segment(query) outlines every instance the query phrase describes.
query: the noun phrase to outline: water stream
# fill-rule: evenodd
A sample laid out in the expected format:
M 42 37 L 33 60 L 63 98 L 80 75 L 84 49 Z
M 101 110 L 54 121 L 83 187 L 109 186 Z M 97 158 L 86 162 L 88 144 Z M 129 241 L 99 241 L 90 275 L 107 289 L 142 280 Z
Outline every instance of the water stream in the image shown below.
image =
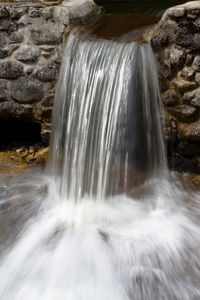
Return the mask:
M 198 193 L 183 188 L 175 175 L 168 171 L 165 156 L 161 119 L 162 107 L 160 99 L 156 62 L 149 44 L 128 43 L 89 38 L 82 34 L 70 33 L 64 55 L 55 101 L 53 117 L 53 130 L 49 160 L 45 173 L 26 174 L 21 178 L 12 178 L 3 184 L 9 188 L 1 193 L 0 202 L 14 210 L 15 231 L 7 237 L 1 234 L 0 281 L 0 300 L 130 300 L 200 300 L 200 235 L 200 205 Z

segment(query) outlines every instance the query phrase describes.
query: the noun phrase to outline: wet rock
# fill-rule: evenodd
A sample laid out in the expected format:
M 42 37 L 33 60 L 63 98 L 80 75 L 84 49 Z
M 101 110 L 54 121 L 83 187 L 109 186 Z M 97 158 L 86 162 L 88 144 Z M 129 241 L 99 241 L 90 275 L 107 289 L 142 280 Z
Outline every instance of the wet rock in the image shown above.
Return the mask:
M 179 105 L 177 106 L 172 108 L 168 108 L 168 110 L 178 121 L 182 122 L 186 122 L 195 121 L 197 118 L 197 109 L 194 107 L 189 106 L 185 105 Z
M 199 121 L 195 123 L 193 123 L 191 124 L 186 126 L 182 126 L 180 129 L 180 133 L 182 137 L 186 140 L 194 142 L 200 142 L 200 121 Z
M 55 80 L 58 76 L 59 72 L 59 68 L 57 64 L 53 63 L 48 63 L 50 64 L 45 65 L 38 70 L 35 75 L 37 79 L 43 82 L 49 82 Z
M 188 92 L 184 94 L 183 99 L 184 103 L 190 104 L 196 107 L 200 107 L 200 88 L 197 89 L 193 91 L 189 92 Z
M 21 78 L 10 85 L 11 91 L 11 95 L 13 99 L 19 103 L 28 103 L 28 104 L 40 101 L 42 99 L 44 92 L 43 93 L 43 88 L 41 83 L 30 78 Z
M 181 92 L 188 91 L 194 89 L 196 87 L 196 83 L 194 82 L 185 80 L 180 78 L 175 78 L 177 79 L 173 80 L 173 84 L 175 87 L 176 88 Z
M 23 75 L 24 74 L 23 65 L 14 61 L 4 61 L 0 62 L 0 78 L 4 78 L 13 79 L 17 78 Z
M 59 24 L 49 23 L 39 26 L 35 26 L 31 31 L 31 38 L 34 44 L 35 43 L 37 45 L 42 45 L 44 44 L 49 45 L 53 45 L 61 43 L 62 41 L 64 29 L 64 26 L 60 26 Z
M 175 89 L 170 89 L 168 90 L 162 94 L 162 98 L 165 104 L 165 105 L 169 106 L 173 106 L 178 104 L 179 102 L 180 95 L 179 94 Z
M 31 46 L 29 46 L 25 45 L 27 46 L 22 46 L 15 54 L 15 58 L 20 61 L 26 63 L 31 63 L 36 61 L 40 55 L 40 51 L 37 47 Z

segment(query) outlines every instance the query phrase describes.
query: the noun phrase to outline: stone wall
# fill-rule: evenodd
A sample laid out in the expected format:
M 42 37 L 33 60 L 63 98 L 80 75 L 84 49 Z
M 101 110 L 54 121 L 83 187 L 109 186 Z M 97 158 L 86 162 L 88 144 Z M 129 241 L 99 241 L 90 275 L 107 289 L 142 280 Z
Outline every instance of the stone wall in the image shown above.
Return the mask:
M 172 168 L 188 172 L 200 173 L 200 1 L 193 1 L 184 5 L 171 8 L 167 10 L 163 17 L 156 27 L 153 29 L 151 42 L 153 48 L 157 55 L 160 65 L 160 78 L 162 93 L 162 97 L 166 108 L 165 125 L 164 131 L 168 146 L 168 152 Z
M 50 119 L 57 80 L 64 47 L 70 24 L 76 23 L 81 24 L 90 21 L 100 13 L 100 10 L 92 0 L 80 0 L 71 1 L 67 0 L 58 5 L 47 5 L 39 2 L 25 3 L 0 3 L 0 119 L 17 119 L 35 122 L 40 122 L 42 126 L 42 135 L 44 140 L 50 129 Z

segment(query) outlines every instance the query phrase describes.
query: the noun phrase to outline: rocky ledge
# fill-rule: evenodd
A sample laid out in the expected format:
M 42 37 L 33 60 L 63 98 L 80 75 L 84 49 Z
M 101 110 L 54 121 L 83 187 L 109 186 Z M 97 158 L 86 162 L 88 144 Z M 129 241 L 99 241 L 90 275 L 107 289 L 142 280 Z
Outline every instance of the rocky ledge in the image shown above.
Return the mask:
M 200 1 L 193 1 L 185 4 L 168 9 L 158 24 L 154 28 L 152 34 L 151 43 L 160 63 L 160 79 L 163 101 L 166 108 L 165 136 L 167 141 L 171 166 L 176 170 L 192 172 L 200 174 Z
M 47 2 L 20 2 L 6 3 L 0 2 L 0 119 L 8 119 L 12 118 L 41 123 L 42 127 L 42 134 L 44 139 L 48 135 L 50 128 L 50 119 L 55 91 L 56 82 L 58 77 L 62 54 L 69 29 L 72 24 L 84 24 L 92 21 L 101 11 L 99 7 L 91 0 L 63 0 L 60 4 L 54 5 Z

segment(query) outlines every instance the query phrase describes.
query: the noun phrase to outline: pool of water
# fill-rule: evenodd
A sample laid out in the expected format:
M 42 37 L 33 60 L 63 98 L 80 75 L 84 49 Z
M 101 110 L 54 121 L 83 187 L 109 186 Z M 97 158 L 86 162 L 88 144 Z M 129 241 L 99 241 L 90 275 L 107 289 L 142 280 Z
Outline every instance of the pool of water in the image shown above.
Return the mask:
M 152 14 L 157 14 L 161 15 L 165 10 L 166 9 L 172 6 L 179 5 L 184 3 L 188 1 L 167 0 L 95 0 L 96 3 L 103 6 L 107 12 L 129 13 L 134 13 L 145 14 L 143 13 Z

